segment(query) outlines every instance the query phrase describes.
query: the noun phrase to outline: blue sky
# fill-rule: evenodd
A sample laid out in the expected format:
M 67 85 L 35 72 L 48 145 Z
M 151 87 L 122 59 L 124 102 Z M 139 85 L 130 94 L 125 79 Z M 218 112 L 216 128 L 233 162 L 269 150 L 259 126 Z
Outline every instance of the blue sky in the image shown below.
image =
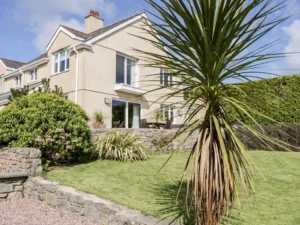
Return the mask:
M 90 9 L 100 12 L 100 17 L 105 19 L 105 26 L 142 11 L 147 7 L 147 3 L 143 0 L 47 0 L 1 0 L 0 17 L 0 28 L 1 32 L 0 39 L 0 57 L 12 59 L 26 62 L 45 52 L 45 47 L 48 42 L 59 25 L 63 24 L 77 29 L 82 30 L 84 25 L 84 17 L 88 14 Z M 275 50 L 282 52 L 300 52 L 300 15 L 296 15 L 272 31 L 265 39 L 265 41 L 273 40 L 284 37 L 284 41 L 277 45 Z M 300 73 L 300 54 L 272 64 L 268 65 L 266 69 L 281 74 L 285 74 Z M 295 13 L 300 12 L 300 0 L 287 0 L 288 7 L 280 12 L 284 14 Z

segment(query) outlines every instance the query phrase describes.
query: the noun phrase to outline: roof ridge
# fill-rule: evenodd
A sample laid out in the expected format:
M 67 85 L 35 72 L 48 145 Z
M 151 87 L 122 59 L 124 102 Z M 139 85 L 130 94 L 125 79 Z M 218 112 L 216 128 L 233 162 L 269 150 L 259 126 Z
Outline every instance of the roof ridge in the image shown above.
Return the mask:
M 125 21 L 135 17 L 144 13 L 146 12 L 139 12 L 141 13 L 137 13 L 129 17 L 123 19 L 107 26 L 101 28 L 96 30 L 89 34 L 87 35 L 91 35 L 96 32 L 104 28 L 108 28 L 115 25 L 119 23 L 121 23 Z
M 5 58 L 1 57 L 0 56 L 0 61 L 1 59 L 10 61 L 20 63 L 25 64 L 25 62 L 23 62 L 15 60 Z

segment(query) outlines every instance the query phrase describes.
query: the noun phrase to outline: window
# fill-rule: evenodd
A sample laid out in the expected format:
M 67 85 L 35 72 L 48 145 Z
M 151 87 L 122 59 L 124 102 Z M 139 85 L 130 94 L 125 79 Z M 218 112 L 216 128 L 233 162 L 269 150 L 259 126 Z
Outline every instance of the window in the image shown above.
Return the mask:
M 70 65 L 69 52 L 70 54 L 69 50 L 65 50 L 60 52 L 59 52 L 54 55 L 54 74 L 60 73 L 65 71 L 69 69 Z
M 21 75 L 19 75 L 15 77 L 14 80 L 14 87 L 20 87 L 21 85 Z
M 115 128 L 139 128 L 139 124 L 141 109 L 141 105 L 137 103 L 128 102 L 116 100 L 112 100 L 112 127 Z
M 117 55 L 116 62 L 116 83 L 119 84 L 121 83 L 129 85 L 135 86 L 136 78 L 136 61 L 127 57 L 121 56 L 122 55 Z
M 163 120 L 168 121 L 166 120 L 170 120 L 174 121 L 174 107 L 163 105 L 161 105 L 160 108 L 162 112 Z
M 169 71 L 165 69 L 161 69 L 160 72 L 160 84 L 165 86 L 172 85 L 173 83 L 173 77 L 169 75 Z
M 37 79 L 37 69 L 33 69 L 35 70 L 31 70 L 29 73 L 29 82 L 36 81 Z

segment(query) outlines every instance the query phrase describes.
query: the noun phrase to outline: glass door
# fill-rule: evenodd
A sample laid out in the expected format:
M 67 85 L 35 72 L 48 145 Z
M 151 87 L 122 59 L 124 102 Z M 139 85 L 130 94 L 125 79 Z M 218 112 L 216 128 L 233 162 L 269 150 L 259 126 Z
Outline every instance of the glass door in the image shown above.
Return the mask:
M 139 128 L 139 121 L 141 117 L 140 115 L 141 113 L 141 105 L 137 103 L 128 102 L 116 100 L 112 100 L 112 127 L 115 128 Z
M 113 100 L 112 103 L 112 128 L 125 128 L 126 126 L 126 102 L 115 100 Z

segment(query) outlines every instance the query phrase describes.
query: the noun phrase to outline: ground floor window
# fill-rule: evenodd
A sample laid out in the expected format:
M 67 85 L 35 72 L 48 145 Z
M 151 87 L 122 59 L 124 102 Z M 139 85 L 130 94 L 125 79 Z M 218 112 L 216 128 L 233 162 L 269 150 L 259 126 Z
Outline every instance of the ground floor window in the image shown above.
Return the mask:
M 113 100 L 112 103 L 112 127 L 115 128 L 139 128 L 139 123 L 141 111 L 141 106 L 139 103 L 135 103 L 117 100 Z
M 169 106 L 165 105 L 161 105 L 160 107 L 162 114 L 163 120 L 165 121 L 170 120 L 174 121 L 174 107 Z

